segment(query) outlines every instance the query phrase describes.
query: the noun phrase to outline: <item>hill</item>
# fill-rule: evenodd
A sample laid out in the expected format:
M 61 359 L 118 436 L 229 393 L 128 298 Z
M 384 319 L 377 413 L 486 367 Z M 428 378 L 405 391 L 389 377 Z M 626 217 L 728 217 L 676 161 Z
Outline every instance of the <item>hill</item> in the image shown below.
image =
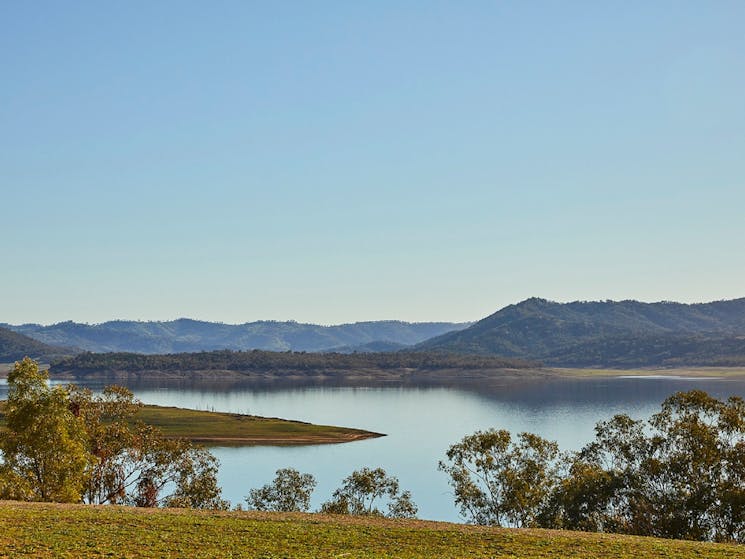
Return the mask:
M 136 558 L 163 557 L 292 557 L 298 559 L 322 557 L 355 557 L 371 559 L 390 557 L 409 559 L 442 557 L 475 558 L 518 557 L 526 559 L 551 557 L 608 559 L 612 558 L 649 559 L 664 557 L 687 559 L 734 559 L 742 556 L 742 546 L 628 536 L 547 530 L 490 528 L 435 522 L 327 515 L 200 511 L 169 509 L 136 509 L 123 507 L 0 502 L 0 521 L 4 528 L 0 535 L 0 556 L 36 558 L 110 556 Z
M 38 360 L 47 361 L 66 355 L 71 355 L 78 352 L 68 348 L 54 347 L 38 341 L 27 336 L 17 333 L 5 328 L 0 327 L 0 363 L 14 362 L 28 356 Z
M 46 326 L 37 324 L 3 325 L 12 330 L 48 344 L 77 347 L 93 352 L 131 352 L 153 354 L 207 351 L 220 349 L 243 350 L 258 349 L 272 351 L 325 351 L 341 347 L 357 348 L 372 343 L 389 343 L 410 346 L 443 333 L 463 328 L 470 325 L 444 322 L 412 323 L 397 321 L 377 321 L 327 326 L 289 322 L 263 321 L 234 325 L 185 319 L 163 322 L 113 321 L 93 325 L 67 322 Z
M 506 307 L 463 330 L 444 334 L 419 344 L 415 350 L 502 356 L 538 360 L 552 366 L 595 366 L 618 367 L 701 365 L 745 365 L 745 298 L 701 304 L 685 304 L 668 302 L 646 303 L 635 301 L 620 301 L 556 303 L 535 297 L 517 304 Z

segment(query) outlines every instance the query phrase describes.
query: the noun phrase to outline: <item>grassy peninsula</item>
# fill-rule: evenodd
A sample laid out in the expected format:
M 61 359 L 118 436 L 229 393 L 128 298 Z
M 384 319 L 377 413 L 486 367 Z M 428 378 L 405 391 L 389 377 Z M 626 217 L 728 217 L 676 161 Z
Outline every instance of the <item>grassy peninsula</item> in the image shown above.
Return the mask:
M 382 434 L 357 429 L 313 424 L 299 421 L 248 415 L 146 405 L 138 413 L 138 419 L 145 423 L 159 428 L 166 437 L 182 438 L 210 446 L 268 445 L 273 446 L 323 444 L 341 443 L 383 436 Z M 3 412 L 4 402 L 0 402 L 0 428 L 3 428 L 4 419 Z
M 383 436 L 382 434 L 357 429 L 313 424 L 299 421 L 239 414 L 226 413 L 147 405 L 138 413 L 138 418 L 147 424 L 160 428 L 165 436 L 185 438 L 192 441 L 214 446 L 235 445 L 294 445 L 339 443 Z
M 573 558 L 629 558 L 734 559 L 742 556 L 743 546 L 591 533 L 539 530 L 490 528 L 435 522 L 310 514 L 289 514 L 242 512 L 203 512 L 177 509 L 136 509 L 123 507 L 0 502 L 0 522 L 4 527 L 0 537 L 0 557 L 30 557 L 34 558 L 111 556 L 131 558 L 167 557 L 247 557 L 268 559 L 290 557 L 297 559 L 328 557 L 373 558 L 394 557 L 406 559 L 423 558 L 488 558 L 505 557 L 526 559 L 554 557 Z

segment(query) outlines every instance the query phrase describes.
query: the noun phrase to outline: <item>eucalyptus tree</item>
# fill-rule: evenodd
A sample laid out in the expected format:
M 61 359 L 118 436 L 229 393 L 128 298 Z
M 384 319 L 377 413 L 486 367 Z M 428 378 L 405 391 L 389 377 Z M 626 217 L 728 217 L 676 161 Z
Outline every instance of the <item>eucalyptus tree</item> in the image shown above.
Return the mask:
M 22 362 L 17 362 L 8 375 L 8 397 L 5 409 L 6 429 L 0 431 L 0 449 L 2 456 L 0 467 L 0 498 L 37 501 L 78 502 L 90 476 L 90 470 L 93 460 L 87 450 L 87 435 L 84 423 L 70 412 L 70 400 L 68 392 L 61 386 L 50 387 L 48 383 L 48 372 L 39 370 L 38 364 L 26 357 Z
M 323 504 L 320 512 L 331 514 L 386 516 L 390 518 L 415 518 L 418 510 L 409 491 L 401 491 L 398 479 L 387 474 L 383 468 L 377 468 L 373 469 L 366 467 L 355 471 L 349 476 L 343 480 L 342 486 L 334 491 L 331 499 Z M 386 502 L 387 513 L 378 506 L 381 502 Z
M 267 484 L 257 489 L 251 489 L 246 499 L 249 509 L 263 511 L 290 512 L 307 512 L 310 507 L 310 501 L 312 493 L 317 483 L 313 475 L 306 473 L 301 473 L 297 470 L 292 468 L 284 468 L 276 471 L 275 478 L 271 484 Z
M 466 436 L 459 442 L 449 447 L 446 453 L 448 460 L 439 462 L 439 469 L 447 473 L 455 495 L 455 502 L 464 518 L 469 522 L 485 525 L 528 527 L 536 526 L 540 515 L 558 482 L 559 452 L 557 444 L 530 433 L 521 433 L 514 442 L 510 433 L 505 430 L 488 429 Z

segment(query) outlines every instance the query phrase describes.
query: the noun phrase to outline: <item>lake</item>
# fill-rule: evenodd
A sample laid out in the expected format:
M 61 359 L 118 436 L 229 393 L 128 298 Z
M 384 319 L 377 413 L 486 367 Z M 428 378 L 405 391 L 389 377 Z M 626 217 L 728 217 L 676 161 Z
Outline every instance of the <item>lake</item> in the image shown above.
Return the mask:
M 448 446 L 476 430 L 492 427 L 518 432 L 529 431 L 558 442 L 563 450 L 578 449 L 593 438 L 595 423 L 619 413 L 627 413 L 633 417 L 646 418 L 658 410 L 660 403 L 669 395 L 679 390 L 702 389 L 722 399 L 732 395 L 745 396 L 745 379 L 716 379 L 613 377 L 595 379 L 524 381 L 462 387 L 425 387 L 397 386 L 374 387 L 321 385 L 317 386 L 259 387 L 236 384 L 212 385 L 168 381 L 128 385 L 143 402 L 160 405 L 252 414 L 359 428 L 385 433 L 385 437 L 344 444 L 295 447 L 248 447 L 211 449 L 221 462 L 219 477 L 224 496 L 234 504 L 242 501 L 250 489 L 271 481 L 277 468 L 290 467 L 313 474 L 318 481 L 312 504 L 316 509 L 355 468 L 380 466 L 399 478 L 402 489 L 411 490 L 421 518 L 460 522 L 445 475 L 436 469 Z M 0 398 L 4 397 L 4 386 L 0 385 Z

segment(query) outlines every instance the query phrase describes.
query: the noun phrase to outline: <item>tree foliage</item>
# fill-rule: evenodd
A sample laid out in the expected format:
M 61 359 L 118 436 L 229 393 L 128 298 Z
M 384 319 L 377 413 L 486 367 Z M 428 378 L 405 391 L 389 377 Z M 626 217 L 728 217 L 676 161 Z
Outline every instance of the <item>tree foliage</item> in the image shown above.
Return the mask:
M 310 499 L 317 482 L 312 474 L 301 474 L 298 470 L 290 468 L 276 470 L 276 476 L 272 483 L 257 489 L 252 489 L 246 499 L 249 509 L 264 511 L 289 512 L 307 512 L 310 507 Z
M 86 450 L 87 438 L 83 423 L 69 411 L 69 395 L 62 387 L 49 387 L 47 383 L 48 377 L 45 371 L 39 371 L 37 363 L 27 358 L 15 365 L 8 377 L 9 390 L 6 411 L 6 430 L 0 433 L 0 449 L 2 453 L 2 464 L 0 468 L 0 497 L 39 501 L 78 502 L 89 477 L 91 458 Z
M 514 443 L 508 430 L 492 430 L 480 431 L 465 437 L 458 443 L 451 446 L 447 452 L 449 463 L 440 462 L 439 468 L 450 476 L 450 481 L 455 493 L 455 501 L 463 516 L 474 523 L 488 525 L 512 525 L 522 527 L 536 526 L 538 515 L 557 482 L 557 467 L 558 445 L 533 434 L 522 432 Z
M 414 518 L 418 510 L 409 491 L 400 491 L 398 478 L 388 475 L 383 468 L 365 468 L 357 470 L 343 480 L 342 486 L 334 491 L 331 500 L 322 505 L 321 512 L 331 514 L 340 514 L 386 516 L 392 518 Z M 380 501 L 387 502 L 387 513 L 379 508 Z
M 556 446 L 533 435 L 521 434 L 517 444 L 511 443 L 509 432 L 492 430 L 468 436 L 447 451 L 449 462 L 441 464 L 455 490 L 455 499 L 468 521 L 481 524 L 496 524 L 624 533 L 669 538 L 745 542 L 745 401 L 735 396 L 723 402 L 701 391 L 674 394 L 663 402 L 660 412 L 644 423 L 621 414 L 597 425 L 595 439 L 578 452 L 559 457 Z
M 129 504 L 139 506 L 164 505 L 197 508 L 227 508 L 227 502 L 221 499 L 216 477 L 217 461 L 209 452 L 184 440 L 168 440 L 155 428 L 137 421 L 136 416 L 142 405 L 126 387 L 106 387 L 100 396 L 77 386 L 48 386 L 48 372 L 40 370 L 34 361 L 25 359 L 14 367 L 8 377 L 9 395 L 6 410 L 6 429 L 0 435 L 2 462 L 0 469 L 0 498 L 37 501 L 84 502 L 95 504 Z M 172 489 L 172 493 L 164 494 L 166 489 Z

